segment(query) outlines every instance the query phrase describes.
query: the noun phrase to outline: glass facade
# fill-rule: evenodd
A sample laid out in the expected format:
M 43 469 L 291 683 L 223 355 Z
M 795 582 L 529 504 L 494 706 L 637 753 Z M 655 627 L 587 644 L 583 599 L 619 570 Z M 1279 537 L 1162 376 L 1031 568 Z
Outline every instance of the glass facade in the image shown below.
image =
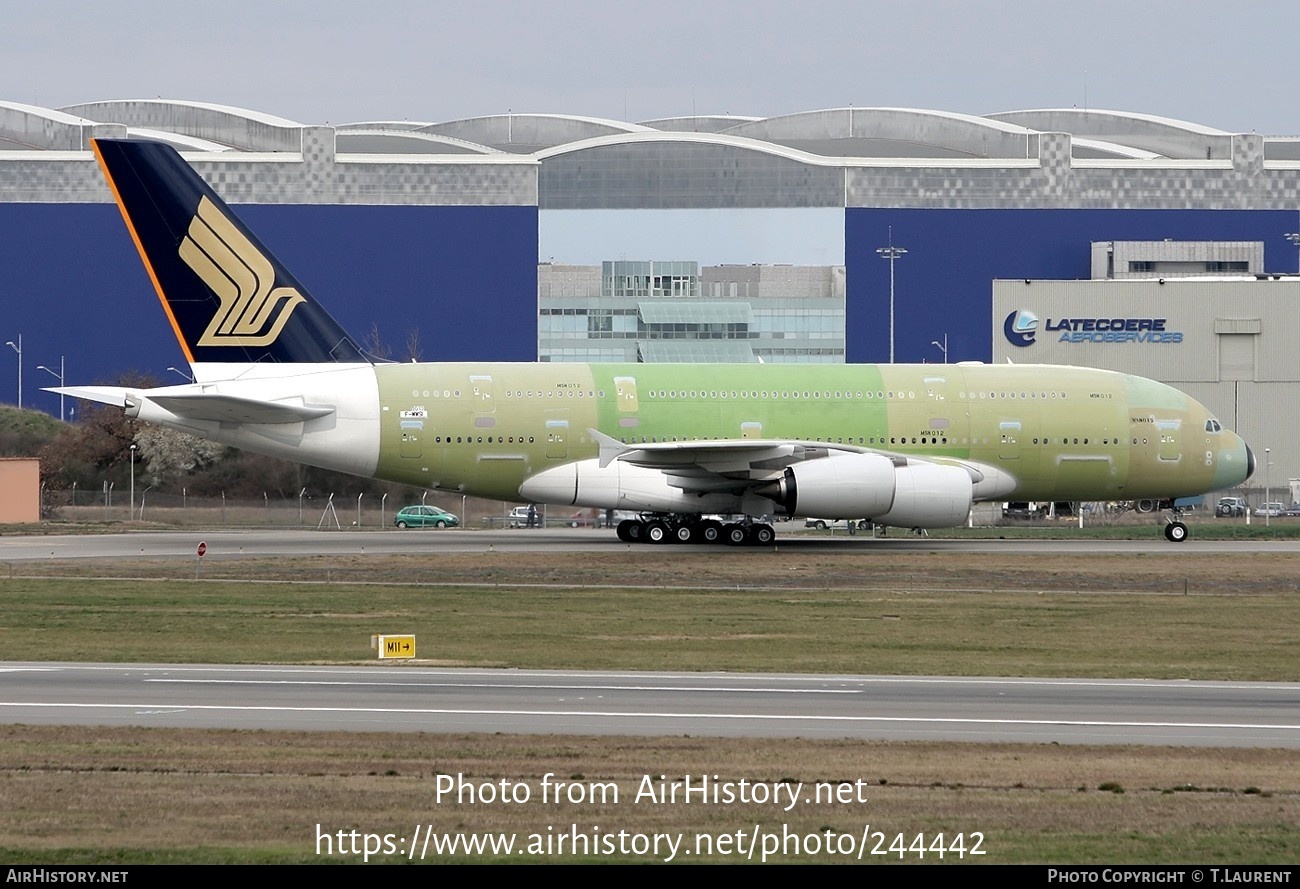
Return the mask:
M 689 261 L 606 261 L 600 267 L 541 264 L 538 269 L 538 358 L 542 361 L 841 363 L 845 360 L 845 294 L 843 266 L 705 266 Z

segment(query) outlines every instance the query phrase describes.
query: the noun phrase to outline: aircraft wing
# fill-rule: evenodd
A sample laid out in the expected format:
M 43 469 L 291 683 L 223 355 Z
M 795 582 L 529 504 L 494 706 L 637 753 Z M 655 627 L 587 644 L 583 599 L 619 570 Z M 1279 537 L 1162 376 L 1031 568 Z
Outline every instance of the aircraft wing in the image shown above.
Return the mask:
M 148 401 L 175 416 L 191 420 L 256 424 L 280 424 L 297 423 L 326 416 L 334 412 L 334 407 L 279 401 L 264 400 L 212 393 L 192 391 L 191 387 L 171 387 L 164 389 L 137 391 L 119 387 L 90 386 L 86 387 L 58 387 L 45 390 L 78 398 L 125 407 L 130 414 L 134 408 L 137 413 L 142 401 Z
M 999 469 L 978 462 L 943 456 L 926 458 L 853 445 L 806 441 L 745 439 L 625 444 L 595 429 L 588 431 L 599 444 L 599 464 L 603 469 L 615 460 L 662 472 L 671 486 L 689 493 L 740 492 L 780 478 L 789 466 L 836 455 L 873 455 L 890 460 L 896 469 L 921 465 L 948 466 L 962 469 L 969 477 L 976 499 L 992 499 L 1014 486 L 1014 481 Z

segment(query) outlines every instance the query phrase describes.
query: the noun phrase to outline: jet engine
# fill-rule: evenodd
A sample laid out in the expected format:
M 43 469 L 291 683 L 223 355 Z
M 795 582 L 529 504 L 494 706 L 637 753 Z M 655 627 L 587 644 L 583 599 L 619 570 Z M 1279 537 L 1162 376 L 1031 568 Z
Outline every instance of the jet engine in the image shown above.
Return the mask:
M 971 476 L 961 468 L 917 461 L 896 462 L 889 457 L 872 454 L 843 454 L 796 464 L 786 468 L 782 478 L 759 488 L 756 493 L 775 501 L 790 515 L 813 516 L 838 519 L 869 519 L 881 524 L 911 527 L 952 527 L 965 521 L 973 501 L 973 488 Z

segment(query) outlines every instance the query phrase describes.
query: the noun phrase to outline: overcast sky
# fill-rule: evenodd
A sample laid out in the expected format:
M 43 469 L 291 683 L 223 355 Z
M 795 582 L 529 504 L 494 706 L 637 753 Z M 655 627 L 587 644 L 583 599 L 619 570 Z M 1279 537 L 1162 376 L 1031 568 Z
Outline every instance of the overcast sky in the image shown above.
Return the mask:
M 241 106 L 309 124 L 400 118 L 435 121 L 506 112 L 558 112 L 635 121 L 669 116 L 715 113 L 767 116 L 848 105 L 918 107 L 976 114 L 1041 107 L 1088 107 L 1152 113 L 1238 132 L 1300 134 L 1296 100 L 1300 2 L 1204 0 L 1040 0 L 871 2 L 844 0 L 474 0 L 470 2 L 396 2 L 392 0 L 191 3 L 184 0 L 46 1 L 7 4 L 0 30 L 0 99 L 53 107 L 93 100 L 163 96 Z

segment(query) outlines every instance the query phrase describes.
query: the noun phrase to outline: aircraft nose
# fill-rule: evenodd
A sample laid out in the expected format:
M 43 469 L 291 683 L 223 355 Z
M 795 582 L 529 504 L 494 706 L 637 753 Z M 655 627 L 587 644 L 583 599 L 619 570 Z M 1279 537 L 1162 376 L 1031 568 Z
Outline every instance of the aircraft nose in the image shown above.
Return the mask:
M 1245 445 L 1247 468 L 1246 477 L 1248 478 L 1254 475 L 1257 465 L 1256 458 L 1253 452 L 1248 445 Z

